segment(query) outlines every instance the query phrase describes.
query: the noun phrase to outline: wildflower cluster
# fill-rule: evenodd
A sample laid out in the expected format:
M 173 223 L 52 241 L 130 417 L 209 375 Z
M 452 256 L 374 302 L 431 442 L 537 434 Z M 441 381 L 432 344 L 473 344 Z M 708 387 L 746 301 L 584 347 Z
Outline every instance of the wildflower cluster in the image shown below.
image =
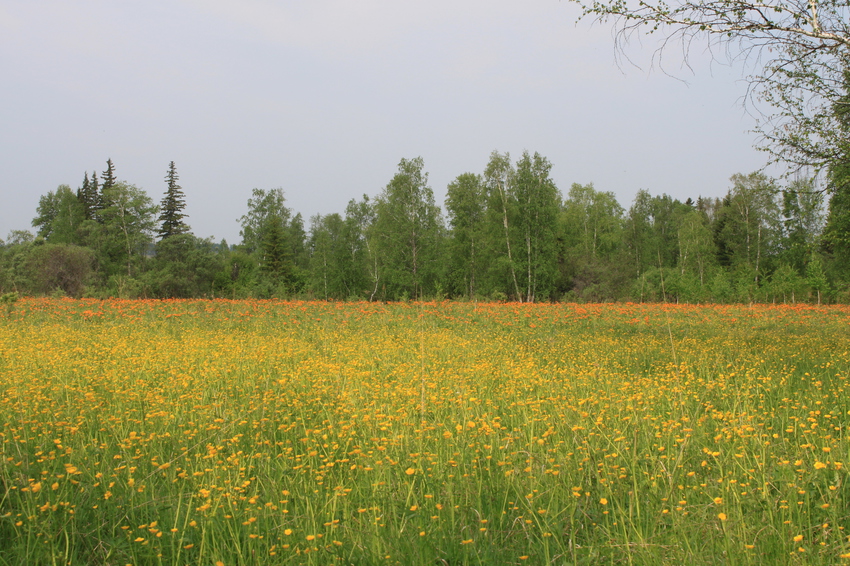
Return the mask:
M 323 303 L 259 301 L 86 301 L 21 299 L 12 316 L 0 321 L 0 542 L 0 561 L 95 563 L 247 563 L 563 563 L 633 561 L 644 563 L 773 563 L 835 564 L 850 554 L 850 489 L 847 484 L 850 347 L 849 309 L 842 307 L 615 305 L 523 305 Z

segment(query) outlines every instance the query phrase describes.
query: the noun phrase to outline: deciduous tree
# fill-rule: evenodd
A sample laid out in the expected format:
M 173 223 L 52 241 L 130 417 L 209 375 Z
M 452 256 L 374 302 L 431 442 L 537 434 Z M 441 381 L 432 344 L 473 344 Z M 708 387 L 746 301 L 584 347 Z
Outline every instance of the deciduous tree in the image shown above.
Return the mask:
M 100 214 L 103 226 L 100 235 L 100 248 L 110 260 L 125 266 L 127 277 L 133 277 L 133 266 L 147 251 L 147 246 L 151 243 L 154 229 L 157 207 L 144 191 L 134 185 L 116 180 L 109 185 L 105 185 L 102 194 L 103 209 Z
M 547 159 L 536 153 L 532 156 L 526 151 L 516 165 L 513 187 L 514 198 L 516 203 L 516 226 L 521 243 L 517 248 L 517 266 L 523 275 L 523 301 L 532 303 L 539 297 L 547 298 L 552 294 L 557 271 L 557 242 L 561 195 L 549 174 L 552 166 Z
M 411 159 L 401 159 L 397 172 L 377 200 L 375 225 L 381 254 L 385 258 L 387 291 L 390 297 L 420 299 L 434 289 L 438 267 L 442 221 L 439 207 L 435 203 L 432 189 L 427 184 L 428 175 L 424 170 L 424 163 L 421 157 Z
M 486 196 L 483 179 L 479 174 L 465 173 L 460 175 L 448 185 L 446 203 L 449 224 L 451 229 L 449 258 L 452 279 L 457 281 L 457 291 L 473 300 L 479 291 L 478 287 L 486 266 L 484 259 L 484 246 L 486 214 Z
M 38 235 L 55 244 L 76 244 L 79 240 L 79 229 L 85 218 L 85 211 L 83 205 L 68 185 L 60 185 L 55 191 L 51 191 L 40 198 L 37 210 L 37 217 L 33 219 L 32 225 L 38 229 Z

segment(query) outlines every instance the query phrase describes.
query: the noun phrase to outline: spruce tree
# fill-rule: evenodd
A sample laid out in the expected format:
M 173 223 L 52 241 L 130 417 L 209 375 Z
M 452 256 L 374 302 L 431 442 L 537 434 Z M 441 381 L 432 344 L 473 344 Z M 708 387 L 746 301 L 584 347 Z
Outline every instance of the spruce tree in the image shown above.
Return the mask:
M 100 214 L 109 205 L 106 201 L 107 196 L 112 188 L 116 185 L 117 181 L 115 174 L 115 168 L 111 158 L 107 160 L 107 169 L 101 174 L 102 185 L 96 195 L 95 200 L 95 218 L 99 221 L 101 221 Z
M 187 216 L 182 212 L 186 205 L 185 200 L 185 196 L 180 186 L 177 182 L 179 178 L 177 173 L 174 161 L 171 160 L 168 172 L 165 179 L 167 183 L 167 189 L 161 203 L 161 213 L 159 219 L 161 226 L 158 232 L 160 239 L 175 235 L 189 233 L 189 227 L 182 221 Z
M 275 285 L 288 287 L 292 278 L 292 259 L 282 218 L 277 215 L 271 215 L 265 222 L 261 244 L 261 268 Z
M 87 199 L 90 209 L 91 219 L 100 222 L 100 212 L 103 208 L 102 196 L 99 187 L 96 171 L 93 171 L 89 184 L 89 190 Z
M 78 199 L 82 205 L 85 219 L 92 219 L 92 204 L 90 198 L 90 192 L 91 190 L 87 170 L 84 175 L 84 179 L 81 187 L 78 189 L 76 194 Z
M 107 161 L 107 170 L 103 172 L 101 177 L 103 182 L 103 185 L 100 192 L 106 191 L 113 186 L 116 182 L 115 172 L 114 165 L 110 157 Z

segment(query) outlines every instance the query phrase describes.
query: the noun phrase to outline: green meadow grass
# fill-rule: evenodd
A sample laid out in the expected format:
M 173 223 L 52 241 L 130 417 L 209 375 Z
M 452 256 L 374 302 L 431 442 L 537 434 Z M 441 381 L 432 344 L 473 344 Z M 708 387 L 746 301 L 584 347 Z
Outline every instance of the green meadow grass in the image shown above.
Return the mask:
M 406 564 L 850 564 L 850 488 L 847 483 L 850 355 L 850 308 L 745 306 L 295 303 L 266 301 L 83 301 L 26 299 L 0 320 L 0 564 Z

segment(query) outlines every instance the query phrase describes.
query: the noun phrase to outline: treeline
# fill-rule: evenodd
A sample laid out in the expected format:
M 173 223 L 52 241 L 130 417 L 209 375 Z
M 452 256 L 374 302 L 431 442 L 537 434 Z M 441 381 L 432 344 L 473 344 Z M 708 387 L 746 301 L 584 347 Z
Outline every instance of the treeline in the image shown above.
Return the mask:
M 483 173 L 463 173 L 448 185 L 444 213 L 436 203 L 421 158 L 401 160 L 397 172 L 378 196 L 350 200 L 343 213 L 313 216 L 307 228 L 301 214 L 288 209 L 282 189 L 254 189 L 241 219 L 241 242 L 234 246 L 194 236 L 185 220 L 185 199 L 173 161 L 167 170 L 165 192 L 158 206 L 142 189 L 117 179 L 111 159 L 101 175 L 86 173 L 78 190 L 63 185 L 41 197 L 33 223 L 37 233 L 14 231 L 0 249 L 0 292 L 44 295 L 146 297 L 294 297 L 335 300 L 394 300 L 448 298 L 475 300 L 548 301 L 795 302 L 846 302 L 850 297 L 850 194 L 840 168 L 830 172 L 830 192 L 819 191 L 811 179 L 799 179 L 782 186 L 760 173 L 733 175 L 726 197 L 679 200 L 641 190 L 627 211 L 611 193 L 575 183 L 563 194 L 550 177 L 551 163 L 544 157 L 526 152 L 514 163 L 508 154 L 493 152 Z

